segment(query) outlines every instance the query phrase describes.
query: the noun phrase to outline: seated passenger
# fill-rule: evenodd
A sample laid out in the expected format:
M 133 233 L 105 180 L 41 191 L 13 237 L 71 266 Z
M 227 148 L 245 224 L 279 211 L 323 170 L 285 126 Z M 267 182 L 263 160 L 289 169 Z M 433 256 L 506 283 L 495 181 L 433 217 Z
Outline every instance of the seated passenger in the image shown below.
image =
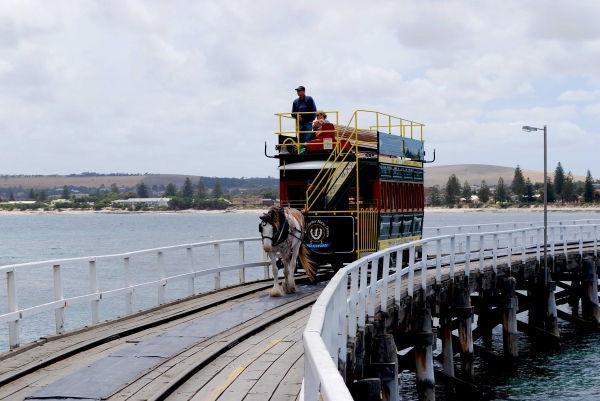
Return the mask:
M 316 120 L 314 120 L 313 125 L 313 132 L 314 130 L 317 137 L 318 140 L 322 134 L 321 130 L 322 130 L 323 125 L 326 124 L 331 123 L 327 120 L 327 116 L 324 111 L 320 110 L 316 112 Z

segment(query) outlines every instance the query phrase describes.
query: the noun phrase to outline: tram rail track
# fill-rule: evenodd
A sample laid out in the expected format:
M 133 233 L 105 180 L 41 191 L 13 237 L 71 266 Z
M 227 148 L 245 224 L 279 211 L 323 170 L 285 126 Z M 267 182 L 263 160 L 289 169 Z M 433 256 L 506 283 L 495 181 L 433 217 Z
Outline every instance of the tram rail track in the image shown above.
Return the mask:
M 100 337 L 66 349 L 28 365 L 21 369 L 6 373 L 0 376 L 0 388 L 66 359 L 101 346 L 110 342 L 128 337 L 146 330 L 156 328 L 213 308 L 228 302 L 262 292 L 272 286 L 272 278 L 248 284 L 254 284 L 253 288 L 228 296 L 176 313 L 159 318 L 153 321 L 140 324 L 118 331 L 114 331 Z M 315 302 L 316 298 L 300 304 L 289 310 L 285 310 L 267 319 L 262 323 L 243 329 L 237 339 L 232 339 L 216 350 L 213 350 L 207 358 L 205 363 L 200 365 L 204 366 L 235 345 L 276 322 L 296 312 L 309 306 Z M 182 303 L 181 299 L 136 313 L 132 316 L 128 316 L 123 320 L 128 320 Z M 87 329 L 77 329 L 65 335 L 50 336 L 48 342 L 85 332 L 97 327 L 116 322 L 118 318 Z M 317 282 L 326 281 L 332 276 L 332 272 L 322 272 L 317 275 Z M 28 349 L 17 353 L 4 356 L 3 360 L 9 360 L 24 352 L 32 351 L 38 346 L 33 346 Z M 308 283 L 309 279 L 306 275 L 296 276 L 296 283 Z M 209 293 L 211 295 L 236 287 L 234 286 Z M 209 294 L 199 294 L 196 298 L 200 298 Z

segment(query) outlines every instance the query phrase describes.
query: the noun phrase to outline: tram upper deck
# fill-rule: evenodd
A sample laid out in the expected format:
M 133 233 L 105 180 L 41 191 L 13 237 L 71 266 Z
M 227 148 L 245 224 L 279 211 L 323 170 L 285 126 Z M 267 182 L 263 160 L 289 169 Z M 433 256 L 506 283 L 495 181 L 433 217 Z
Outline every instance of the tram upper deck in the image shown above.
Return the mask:
M 416 122 L 376 111 L 362 110 L 355 110 L 347 125 L 340 124 L 338 111 L 327 111 L 331 124 L 327 124 L 321 131 L 300 131 L 297 119 L 292 116 L 311 113 L 276 113 L 279 125 L 277 149 L 278 153 L 277 157 L 288 163 L 303 161 L 310 159 L 321 159 L 326 156 L 347 151 L 354 153 L 359 159 L 378 157 L 380 162 L 395 164 L 402 164 L 422 168 L 422 164 L 425 154 L 423 133 L 424 125 Z M 318 132 L 320 137 L 306 143 L 300 141 L 301 134 Z M 306 147 L 306 154 L 300 154 L 301 147 Z

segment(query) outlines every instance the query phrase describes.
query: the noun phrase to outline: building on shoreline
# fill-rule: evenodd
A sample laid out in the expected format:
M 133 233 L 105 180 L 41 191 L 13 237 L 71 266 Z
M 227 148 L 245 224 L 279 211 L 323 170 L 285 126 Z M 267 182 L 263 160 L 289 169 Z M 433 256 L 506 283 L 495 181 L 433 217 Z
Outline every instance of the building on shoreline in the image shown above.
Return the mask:
M 111 206 L 134 206 L 137 204 L 143 204 L 149 206 L 168 206 L 168 201 L 169 203 L 170 198 L 132 198 L 125 200 L 116 200 L 111 202 Z

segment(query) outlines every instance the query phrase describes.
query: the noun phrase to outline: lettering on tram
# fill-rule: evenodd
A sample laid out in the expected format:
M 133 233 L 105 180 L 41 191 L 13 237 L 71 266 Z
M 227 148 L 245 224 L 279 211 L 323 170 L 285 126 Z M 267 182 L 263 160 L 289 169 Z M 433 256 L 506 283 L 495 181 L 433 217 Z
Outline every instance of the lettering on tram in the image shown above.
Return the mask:
M 337 268 L 375 251 L 406 242 L 421 239 L 424 215 L 424 163 L 429 163 L 425 159 L 423 124 L 377 111 L 360 110 L 343 117 L 338 111 L 306 110 L 296 108 L 291 112 L 275 113 L 278 126 L 274 157 L 278 162 L 281 206 L 299 209 L 304 215 L 306 223 L 305 243 L 314 261 Z

